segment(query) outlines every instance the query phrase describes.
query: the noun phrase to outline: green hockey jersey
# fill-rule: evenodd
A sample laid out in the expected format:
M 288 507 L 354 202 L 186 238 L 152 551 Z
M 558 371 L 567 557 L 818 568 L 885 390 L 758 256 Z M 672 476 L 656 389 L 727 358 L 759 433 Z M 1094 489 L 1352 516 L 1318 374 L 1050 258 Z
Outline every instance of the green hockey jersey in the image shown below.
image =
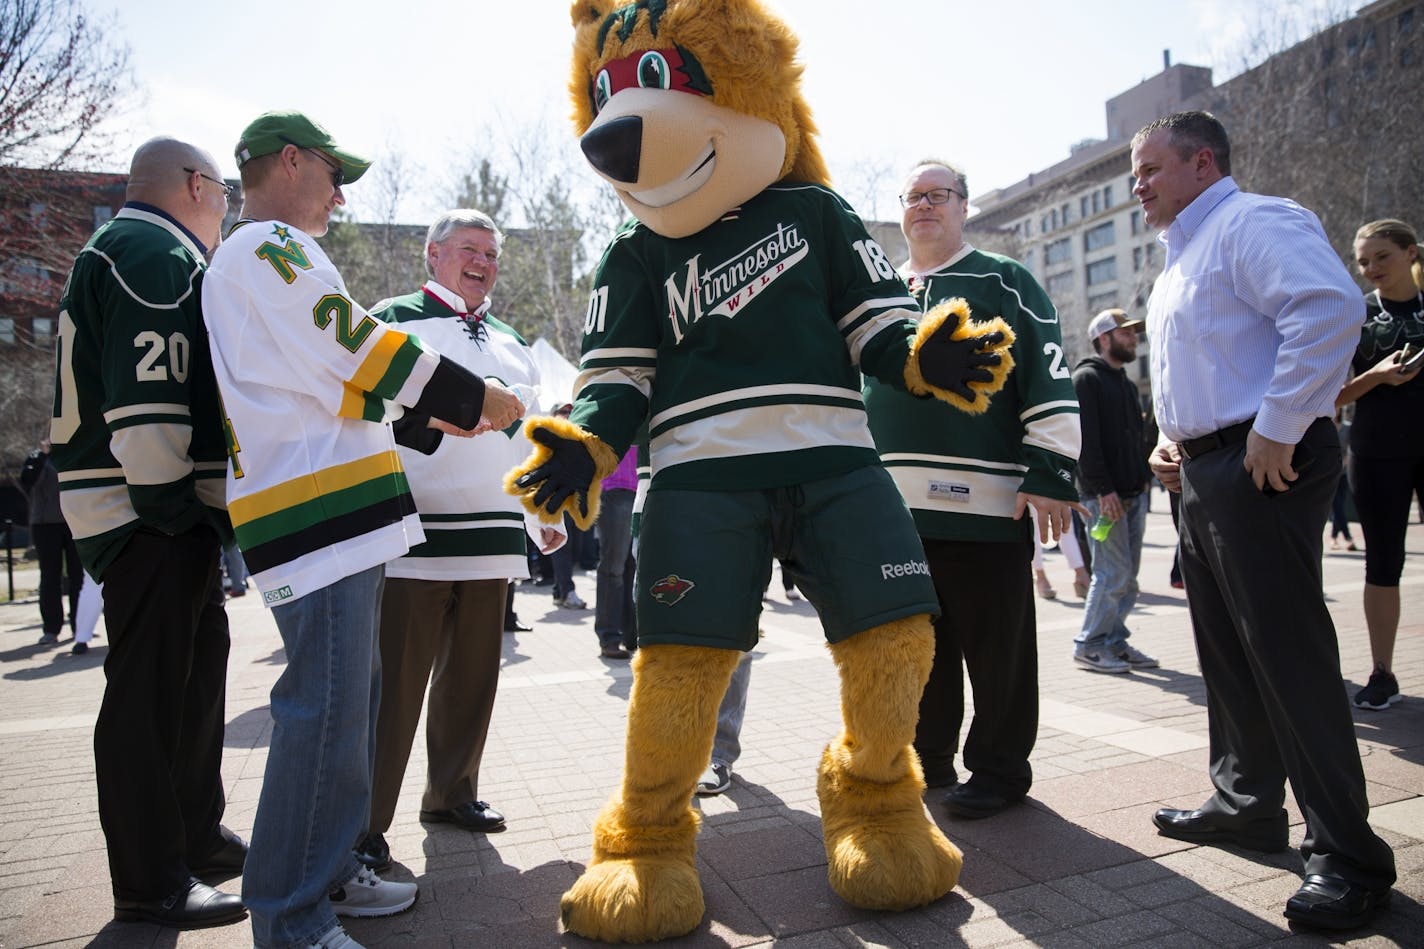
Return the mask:
M 218 393 L 199 304 L 204 252 L 194 237 L 158 208 L 131 202 L 93 235 L 76 259 L 60 301 L 55 396 L 51 430 L 54 463 L 60 474 L 62 508 L 87 571 L 99 579 L 133 532 L 143 526 L 176 535 L 206 521 L 226 540 L 231 534 L 224 506 L 226 451 Z
M 1017 334 L 1011 351 L 1016 365 L 984 414 L 971 416 L 936 400 L 919 398 L 867 378 L 865 395 L 871 430 L 883 461 L 911 509 L 921 536 L 949 540 L 1008 541 L 1023 537 L 1025 526 L 1012 519 L 1016 492 L 1077 501 L 1072 478 L 1080 443 L 1078 407 L 1062 343 L 1056 310 L 1032 275 L 1015 260 L 966 246 L 959 255 L 927 274 L 913 275 L 901 268 L 923 310 L 954 297 L 964 297 L 975 320 L 1002 316 Z
M 646 418 L 649 424 L 651 489 L 748 490 L 795 484 L 878 464 L 861 394 L 861 370 L 900 387 L 914 329 L 915 302 L 883 252 L 842 198 L 816 185 L 774 185 L 694 236 L 670 240 L 633 221 L 617 233 L 600 262 L 588 310 L 573 420 L 600 437 L 621 456 Z

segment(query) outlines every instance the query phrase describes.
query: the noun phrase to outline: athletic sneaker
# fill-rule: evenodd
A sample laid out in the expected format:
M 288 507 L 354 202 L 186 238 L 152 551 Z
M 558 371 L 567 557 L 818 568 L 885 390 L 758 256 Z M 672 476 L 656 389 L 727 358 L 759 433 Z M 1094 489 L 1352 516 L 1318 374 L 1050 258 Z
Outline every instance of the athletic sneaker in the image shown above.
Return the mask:
M 724 764 L 713 761 L 709 766 L 697 784 L 695 790 L 697 795 L 704 796 L 718 795 L 726 791 L 730 786 L 730 767 Z
M 1133 669 L 1157 668 L 1159 664 L 1158 660 L 1145 654 L 1133 647 L 1125 645 L 1116 654 L 1116 658 L 1125 662 Z
M 1397 679 L 1392 673 L 1376 670 L 1370 676 L 1366 686 L 1355 695 L 1353 702 L 1357 708 L 1375 710 L 1385 710 L 1391 705 L 1401 700 Z
M 341 926 L 337 925 L 315 941 L 308 943 L 309 949 L 365 949 L 362 945 L 354 940 Z
M 398 914 L 408 909 L 415 903 L 418 893 L 417 884 L 383 880 L 367 867 L 361 866 L 356 875 L 330 892 L 329 899 L 334 911 L 338 916 L 357 917 L 378 917 Z
M 1130 671 L 1131 667 L 1127 661 L 1108 654 L 1099 649 L 1089 649 L 1077 648 L 1074 653 L 1073 660 L 1091 670 L 1106 673 L 1126 673 Z

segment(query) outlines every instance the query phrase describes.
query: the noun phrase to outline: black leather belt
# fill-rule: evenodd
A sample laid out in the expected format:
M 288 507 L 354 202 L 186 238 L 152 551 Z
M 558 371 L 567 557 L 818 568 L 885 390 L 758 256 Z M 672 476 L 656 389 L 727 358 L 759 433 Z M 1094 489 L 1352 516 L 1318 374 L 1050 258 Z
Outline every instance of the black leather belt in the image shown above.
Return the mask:
M 1195 458 L 1216 449 L 1245 441 L 1254 423 L 1254 417 L 1204 436 L 1179 442 L 1179 446 L 1183 455 L 1188 459 Z

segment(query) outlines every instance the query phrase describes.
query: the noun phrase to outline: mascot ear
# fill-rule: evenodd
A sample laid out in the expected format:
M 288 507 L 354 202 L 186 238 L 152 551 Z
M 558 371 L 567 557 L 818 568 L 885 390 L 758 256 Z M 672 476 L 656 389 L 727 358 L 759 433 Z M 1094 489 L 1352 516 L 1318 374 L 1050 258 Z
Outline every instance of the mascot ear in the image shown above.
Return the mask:
M 576 29 L 585 24 L 599 22 L 606 16 L 610 8 L 609 0 L 575 0 L 570 11 L 572 25 Z

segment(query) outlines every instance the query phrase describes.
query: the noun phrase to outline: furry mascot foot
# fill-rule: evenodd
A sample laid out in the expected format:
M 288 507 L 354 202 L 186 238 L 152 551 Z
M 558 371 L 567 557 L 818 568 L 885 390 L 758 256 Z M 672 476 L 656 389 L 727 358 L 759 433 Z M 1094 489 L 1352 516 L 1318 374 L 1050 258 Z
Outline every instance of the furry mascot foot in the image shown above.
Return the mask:
M 902 910 L 926 904 L 948 893 L 956 885 L 963 862 L 962 854 L 929 818 L 921 798 L 925 786 L 918 760 L 911 745 L 921 693 L 927 680 L 933 653 L 933 631 L 926 615 L 895 621 L 860 633 L 830 647 L 841 676 L 844 732 L 825 749 L 817 778 L 830 885 L 847 902 L 865 909 Z
M 699 926 L 706 909 L 695 864 L 695 839 L 700 821 L 691 804 L 695 785 L 710 756 L 718 706 L 741 654 L 733 650 L 677 645 L 648 645 L 639 650 L 633 664 L 634 681 L 629 703 L 626 761 L 622 792 L 606 805 L 594 826 L 593 855 L 586 870 L 560 901 L 564 928 L 581 936 L 608 942 L 646 942 L 683 935 Z

